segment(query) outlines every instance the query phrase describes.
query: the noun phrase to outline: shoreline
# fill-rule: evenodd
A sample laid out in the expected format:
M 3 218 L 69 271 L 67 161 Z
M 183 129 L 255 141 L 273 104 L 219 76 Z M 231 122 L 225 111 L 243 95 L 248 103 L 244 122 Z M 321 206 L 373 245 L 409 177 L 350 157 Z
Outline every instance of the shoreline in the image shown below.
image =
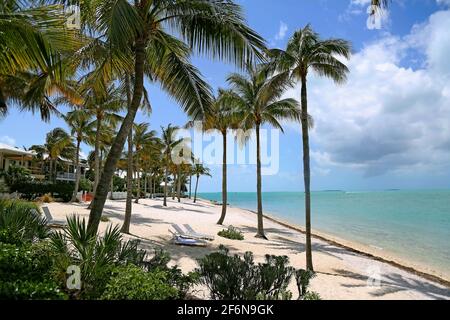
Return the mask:
M 349 251 L 379 262 L 386 263 L 390 265 L 428 280 L 433 281 L 450 288 L 450 276 L 428 268 L 427 266 L 418 265 L 412 262 L 403 260 L 403 259 L 389 255 L 389 253 L 381 254 L 369 246 L 354 241 L 348 240 L 322 232 L 313 229 L 311 234 L 313 238 L 323 241 L 331 245 L 336 246 Z M 304 227 L 285 220 L 276 216 L 276 215 L 264 213 L 264 218 L 291 230 L 299 232 L 304 235 L 306 234 Z M 249 212 L 256 215 L 256 211 L 231 205 L 227 207 Z M 218 206 L 222 206 L 213 201 L 202 198 L 197 198 L 200 200 Z

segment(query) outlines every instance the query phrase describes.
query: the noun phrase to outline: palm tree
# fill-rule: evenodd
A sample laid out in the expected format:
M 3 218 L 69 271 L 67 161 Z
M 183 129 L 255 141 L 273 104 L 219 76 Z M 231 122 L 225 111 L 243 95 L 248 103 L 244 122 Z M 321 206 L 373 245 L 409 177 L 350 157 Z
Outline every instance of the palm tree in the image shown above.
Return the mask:
M 202 176 L 207 176 L 211 177 L 210 170 L 210 169 L 206 167 L 202 164 L 196 163 L 194 166 L 194 173 L 196 177 L 196 183 L 194 193 L 194 203 L 196 203 L 197 199 L 197 193 L 199 181 L 199 178 Z
M 163 151 L 163 156 L 165 169 L 164 176 L 164 200 L 163 205 L 167 208 L 167 189 L 169 172 L 172 161 L 172 157 L 173 151 L 177 146 L 183 142 L 183 139 L 176 139 L 175 135 L 177 130 L 179 130 L 179 127 L 169 124 L 166 128 L 161 127 L 162 131 L 161 143 Z
M 71 135 L 75 137 L 76 141 L 76 157 L 75 162 L 76 174 L 75 187 L 73 196 L 71 202 L 77 201 L 77 196 L 81 174 L 80 161 L 80 147 L 81 143 L 87 141 L 92 135 L 93 131 L 90 114 L 84 110 L 75 110 L 68 113 L 64 118 L 71 130 Z
M 310 165 L 309 142 L 309 128 L 311 124 L 308 114 L 307 83 L 307 77 L 310 71 L 314 71 L 317 75 L 327 77 L 338 83 L 342 83 L 346 81 L 346 76 L 349 71 L 346 65 L 339 60 L 336 56 L 342 56 L 348 59 L 351 53 L 350 43 L 341 39 L 321 40 L 318 34 L 314 32 L 309 24 L 306 27 L 295 32 L 291 39 L 289 40 L 286 51 L 276 49 L 270 51 L 270 55 L 273 59 L 273 66 L 275 66 L 279 76 L 288 77 L 294 83 L 301 82 L 301 119 L 303 146 L 303 160 L 305 195 L 305 216 L 306 238 L 306 264 L 308 270 L 313 270 L 311 243 L 311 207 L 310 184 Z
M 235 109 L 230 105 L 224 102 L 223 95 L 227 93 L 225 90 L 219 89 L 218 97 L 214 99 L 210 109 L 206 115 L 201 128 L 205 131 L 216 130 L 220 132 L 222 136 L 223 146 L 222 178 L 222 209 L 221 216 L 217 222 L 220 226 L 223 224 L 226 216 L 228 199 L 227 201 L 227 134 L 230 129 L 237 129 L 239 125 L 239 120 L 234 113 Z M 194 124 L 189 122 L 188 126 L 192 126 Z
M 155 148 L 155 143 L 157 143 L 156 130 L 149 131 L 149 123 L 142 123 L 134 126 L 134 135 L 133 140 L 135 148 L 135 170 L 137 173 L 137 195 L 135 203 L 139 203 L 141 187 L 140 185 L 141 175 L 141 167 L 142 167 L 140 163 L 146 154 L 148 153 L 149 149 Z
M 49 161 L 49 179 L 54 182 L 56 179 L 57 171 L 57 167 L 58 161 L 60 157 L 68 159 L 74 159 L 76 147 L 73 143 L 72 138 L 64 129 L 60 128 L 56 128 L 46 134 L 46 142 L 42 145 L 34 145 L 30 147 L 30 150 L 33 150 L 42 155 L 47 155 L 47 161 Z
M 261 153 L 260 132 L 261 126 L 267 123 L 282 131 L 283 129 L 279 121 L 284 120 L 298 120 L 300 113 L 298 102 L 294 99 L 280 99 L 289 83 L 287 77 L 278 75 L 273 77 L 269 77 L 269 68 L 262 65 L 255 67 L 249 66 L 247 69 L 247 75 L 233 74 L 229 76 L 228 81 L 234 90 L 223 93 L 224 103 L 237 107 L 236 114 L 238 119 L 241 119 L 241 125 L 244 130 L 255 129 L 256 133 L 257 151 L 257 203 L 258 225 L 257 237 L 266 239 L 263 226 L 262 189 L 261 166 Z
M 178 0 L 161 0 L 157 1 L 137 0 L 133 2 L 120 0 L 104 0 L 106 1 L 80 2 L 82 28 L 91 30 L 92 34 L 102 34 L 111 51 L 111 55 L 127 70 L 130 64 L 134 66 L 132 91 L 132 98 L 125 118 L 108 155 L 90 214 L 89 225 L 89 232 L 93 233 L 97 231 L 108 190 L 107 186 L 122 152 L 125 141 L 133 123 L 144 93 L 144 78 L 146 74 L 152 81 L 159 82 L 164 90 L 180 103 L 185 111 L 194 118 L 201 118 L 211 99 L 210 89 L 207 83 L 202 80 L 197 69 L 189 63 L 189 56 L 192 49 L 201 54 L 205 54 L 211 57 L 227 60 L 241 66 L 253 62 L 255 57 L 263 58 L 259 50 L 265 49 L 262 38 L 247 26 L 239 6 L 230 1 Z
M 78 32 L 65 27 L 67 20 L 61 5 L 40 5 L 35 3 L 31 5 L 29 1 L 9 0 L 0 3 L 0 42 L 3 48 L 0 53 L 0 117 L 6 114 L 10 103 L 20 106 L 21 110 L 39 111 L 43 120 L 49 120 L 50 113 L 57 110 L 51 100 L 51 96 L 60 95 L 64 96 L 75 104 L 79 104 L 82 100 L 68 80 L 73 75 L 73 70 L 67 67 L 67 63 L 74 51 L 81 46 L 80 38 L 76 36 Z

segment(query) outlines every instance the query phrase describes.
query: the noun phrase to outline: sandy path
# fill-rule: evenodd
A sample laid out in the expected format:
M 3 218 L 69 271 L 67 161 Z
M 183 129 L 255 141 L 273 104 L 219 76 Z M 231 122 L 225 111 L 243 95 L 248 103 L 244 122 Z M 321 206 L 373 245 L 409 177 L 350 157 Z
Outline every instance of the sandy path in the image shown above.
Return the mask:
M 256 221 L 256 216 L 248 211 L 236 208 L 230 208 L 225 223 L 239 228 L 245 235 L 245 241 L 233 241 L 218 237 L 216 233 L 224 228 L 215 224 L 220 216 L 220 207 L 205 201 L 193 204 L 191 200 L 183 200 L 181 204 L 170 200 L 167 208 L 163 208 L 161 200 L 151 200 L 147 199 L 133 205 L 133 213 L 131 233 L 142 240 L 142 246 L 151 253 L 158 247 L 162 247 L 170 253 L 174 263 L 180 266 L 183 271 L 188 272 L 196 267 L 196 259 L 216 250 L 222 243 L 233 253 L 242 253 L 246 251 L 253 251 L 256 261 L 262 261 L 265 254 L 287 255 L 295 268 L 305 268 L 304 239 L 304 234 L 265 219 L 265 228 L 269 241 L 254 238 Z M 377 261 L 321 240 L 313 239 L 313 257 L 317 276 L 312 282 L 311 289 L 319 293 L 323 299 L 450 299 L 450 289 L 446 287 L 386 263 Z M 215 235 L 215 239 L 208 248 L 194 248 L 175 246 L 170 243 L 171 235 L 168 230 L 172 223 L 182 224 L 189 223 L 198 232 Z M 88 217 L 89 212 L 84 205 L 75 205 L 56 203 L 47 204 L 56 220 L 64 220 L 66 215 L 75 214 Z M 121 224 L 125 209 L 125 201 L 108 201 L 103 214 L 110 218 L 110 223 Z M 368 277 L 372 274 L 379 274 L 380 285 L 368 286 Z M 297 291 L 294 281 L 289 289 L 297 296 Z M 101 222 L 101 231 L 109 224 Z M 206 298 L 203 291 L 196 295 Z

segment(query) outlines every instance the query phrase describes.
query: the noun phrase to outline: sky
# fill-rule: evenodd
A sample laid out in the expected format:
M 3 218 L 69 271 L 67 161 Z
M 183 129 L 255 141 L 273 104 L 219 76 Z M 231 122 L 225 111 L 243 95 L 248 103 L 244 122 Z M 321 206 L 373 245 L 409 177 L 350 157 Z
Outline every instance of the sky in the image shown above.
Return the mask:
M 309 23 L 324 38 L 342 38 L 351 42 L 353 54 L 349 61 L 344 61 L 350 68 L 347 84 L 339 85 L 311 73 L 308 83 L 310 112 L 316 122 L 311 134 L 312 190 L 374 190 L 397 189 L 449 189 L 450 183 L 450 45 L 450 0 L 394 0 L 392 5 L 379 21 L 381 29 L 369 29 L 366 22 L 369 0 L 240 0 L 250 26 L 265 38 L 270 47 L 283 49 L 294 31 Z M 279 168 L 277 173 L 263 176 L 263 191 L 303 191 L 301 133 L 299 123 L 284 123 L 285 132 L 279 136 L 279 146 L 275 148 L 273 143 L 269 143 L 268 154 L 274 154 L 279 147 Z M 68 128 L 61 119 L 53 117 L 49 123 L 41 122 L 39 116 L 12 109 L 6 118 L 0 120 L 0 142 L 20 147 L 43 143 L 46 133 L 56 127 Z M 188 120 L 177 104 L 156 85 L 146 83 L 154 111 L 152 115 L 138 114 L 136 122 L 149 122 L 153 129 L 158 130 L 169 123 L 183 125 Z M 229 73 L 237 71 L 234 66 L 200 57 L 193 57 L 193 62 L 213 88 L 227 87 L 226 78 Z M 256 168 L 253 163 L 229 165 L 229 190 L 233 192 L 254 192 L 256 184 Z M 221 165 L 210 165 L 213 178 L 201 178 L 199 192 L 218 192 L 221 188 Z M 299 86 L 286 91 L 285 96 L 299 99 Z M 84 144 L 82 152 L 87 154 L 91 148 Z M 236 146 L 235 155 L 240 149 Z

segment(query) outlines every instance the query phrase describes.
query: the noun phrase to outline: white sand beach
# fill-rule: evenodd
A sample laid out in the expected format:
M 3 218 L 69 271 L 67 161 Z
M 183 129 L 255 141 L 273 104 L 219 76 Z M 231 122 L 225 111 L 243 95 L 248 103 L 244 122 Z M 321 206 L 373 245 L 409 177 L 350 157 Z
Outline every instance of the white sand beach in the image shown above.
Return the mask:
M 222 238 L 216 234 L 225 227 L 216 225 L 222 207 L 201 200 L 196 204 L 186 198 L 179 203 L 170 199 L 167 208 L 162 206 L 162 200 L 142 199 L 139 204 L 133 204 L 133 212 L 131 229 L 132 237 L 142 240 L 142 245 L 151 255 L 155 248 L 162 247 L 172 255 L 172 264 L 177 264 L 185 272 L 192 271 L 196 266 L 196 259 L 217 250 L 220 245 L 224 245 L 233 253 L 253 252 L 256 261 L 262 261 L 266 254 L 287 255 L 295 268 L 305 268 L 304 248 L 305 238 L 301 232 L 267 219 L 265 221 L 265 228 L 269 241 L 255 238 L 256 215 L 250 211 L 229 207 L 225 226 L 233 225 L 241 230 L 245 236 L 245 241 L 234 241 Z M 377 299 L 393 300 L 416 299 L 450 299 L 450 288 L 444 285 L 395 266 L 320 239 L 313 238 L 313 256 L 317 277 L 312 280 L 311 289 L 319 293 L 324 300 L 340 300 Z M 206 248 L 181 247 L 171 243 L 172 234 L 168 231 L 172 223 L 183 224 L 188 223 L 198 232 L 214 235 L 216 239 Z M 64 220 L 67 215 L 75 214 L 87 218 L 89 214 L 86 204 L 75 204 L 51 203 L 47 205 L 56 220 Z M 100 230 L 105 230 L 108 224 L 122 224 L 125 208 L 125 201 L 107 201 L 103 214 L 111 221 L 101 223 Z M 374 274 L 379 274 L 380 284 L 369 285 L 368 277 Z M 205 291 L 198 287 L 194 295 L 207 299 Z M 298 295 L 294 279 L 289 290 Z

